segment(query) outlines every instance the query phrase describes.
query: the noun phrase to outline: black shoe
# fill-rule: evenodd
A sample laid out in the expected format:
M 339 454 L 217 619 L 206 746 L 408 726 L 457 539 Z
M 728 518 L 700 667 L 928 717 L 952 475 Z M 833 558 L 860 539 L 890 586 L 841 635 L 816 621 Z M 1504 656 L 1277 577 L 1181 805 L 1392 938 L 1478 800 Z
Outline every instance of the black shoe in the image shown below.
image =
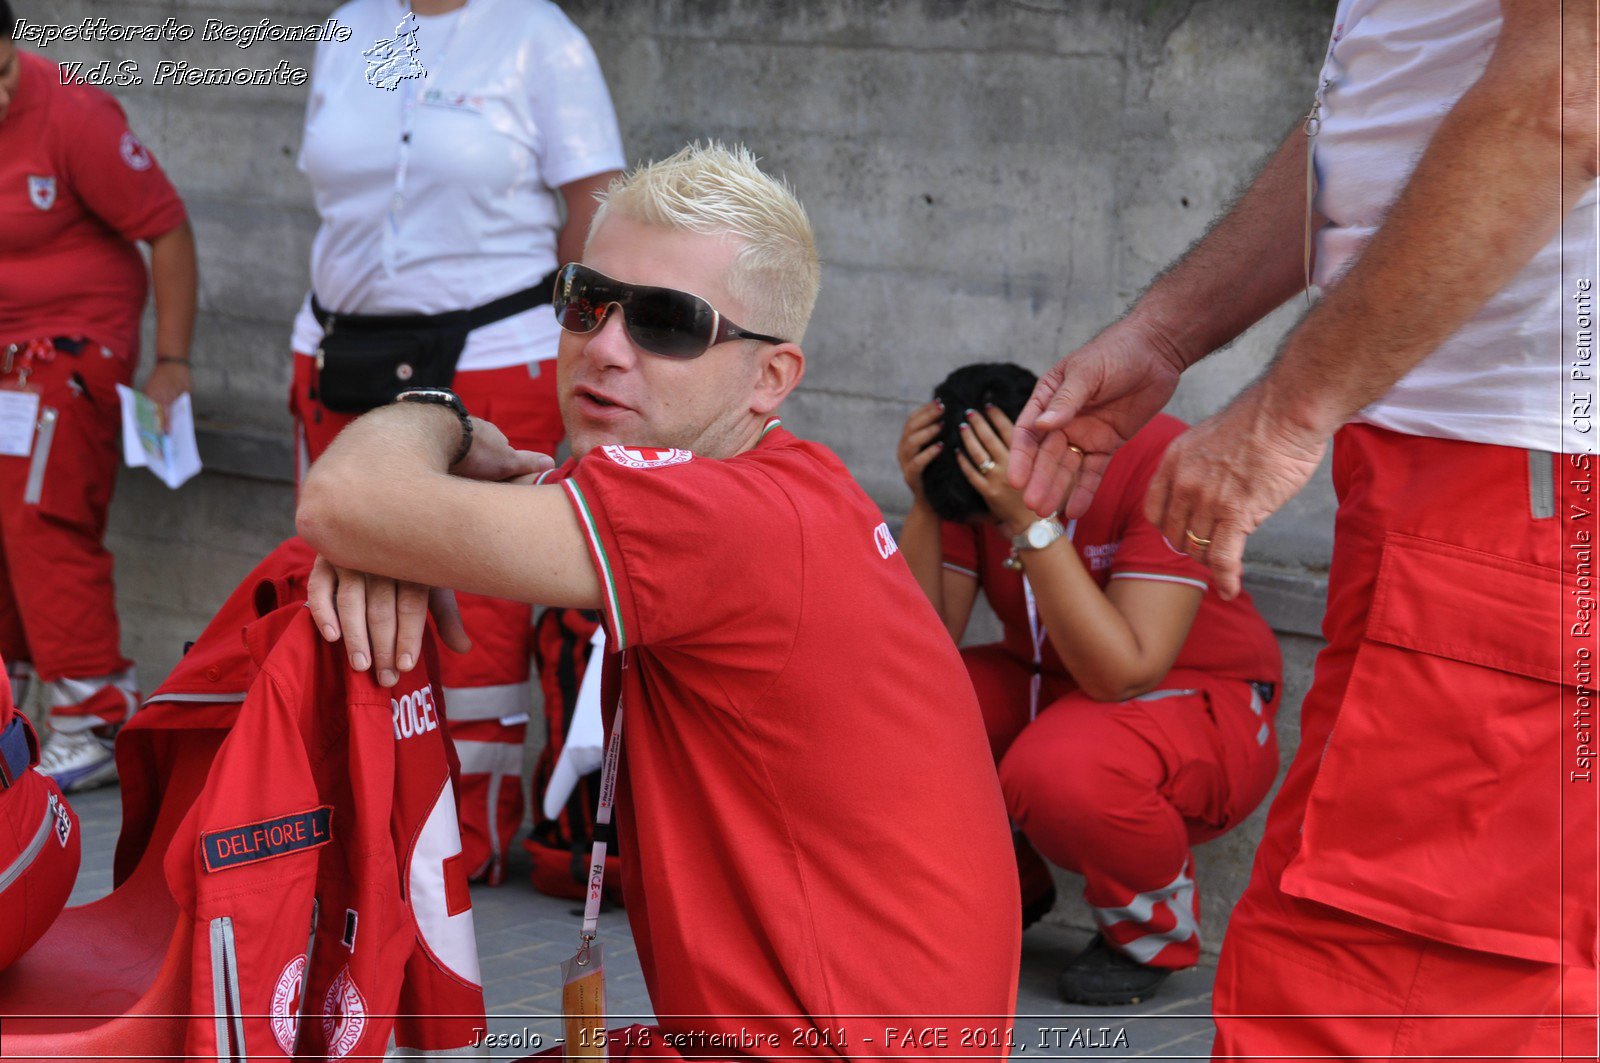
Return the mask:
M 1070 962 L 1059 978 L 1058 987 L 1061 996 L 1069 1003 L 1096 1005 L 1122 1005 L 1137 1004 L 1152 998 L 1159 987 L 1172 972 L 1168 969 L 1141 964 L 1115 949 L 1101 935 L 1096 934 L 1087 947 Z
M 1030 901 L 1025 901 L 1022 906 L 1022 929 L 1026 930 L 1036 923 L 1052 910 L 1057 900 L 1057 892 L 1053 884 L 1046 892 Z

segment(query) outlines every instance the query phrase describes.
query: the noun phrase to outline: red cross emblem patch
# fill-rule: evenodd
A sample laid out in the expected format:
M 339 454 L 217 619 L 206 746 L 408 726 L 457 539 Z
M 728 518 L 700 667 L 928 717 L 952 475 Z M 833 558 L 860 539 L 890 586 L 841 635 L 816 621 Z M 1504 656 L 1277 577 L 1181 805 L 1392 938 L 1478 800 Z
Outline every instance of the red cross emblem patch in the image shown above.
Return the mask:
M 607 445 L 602 448 L 604 454 L 615 463 L 629 468 L 642 469 L 665 467 L 685 463 L 691 460 L 693 456 L 691 451 L 674 448 L 660 448 Z

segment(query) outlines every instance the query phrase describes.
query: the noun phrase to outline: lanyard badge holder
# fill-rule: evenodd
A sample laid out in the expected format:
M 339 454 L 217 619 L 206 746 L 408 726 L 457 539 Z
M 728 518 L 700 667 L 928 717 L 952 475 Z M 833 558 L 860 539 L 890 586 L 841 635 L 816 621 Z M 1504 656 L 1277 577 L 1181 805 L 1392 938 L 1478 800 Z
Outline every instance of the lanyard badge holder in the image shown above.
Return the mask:
M 1303 249 L 1304 290 L 1308 308 L 1313 305 L 1312 289 L 1313 245 L 1313 213 L 1317 185 L 1315 167 L 1315 144 L 1322 125 L 1323 96 L 1331 83 L 1325 76 L 1320 82 L 1311 107 L 1304 119 L 1303 130 L 1306 140 L 1306 170 Z
M 32 454 L 36 437 L 46 438 L 48 433 L 53 433 L 57 412 L 54 408 L 41 406 L 41 394 L 37 386 L 30 387 L 28 381 L 36 366 L 54 361 L 57 352 L 54 341 L 46 339 L 10 344 L 0 349 L 0 456 L 27 458 Z M 14 372 L 16 376 L 15 382 L 8 379 Z
M 602 945 L 596 941 L 599 913 L 602 899 L 607 847 L 601 830 L 611 823 L 620 753 L 623 714 L 620 696 L 604 758 L 596 818 L 596 824 L 579 946 L 574 956 L 562 962 L 562 1005 L 566 1060 L 607 1060 L 604 973 Z

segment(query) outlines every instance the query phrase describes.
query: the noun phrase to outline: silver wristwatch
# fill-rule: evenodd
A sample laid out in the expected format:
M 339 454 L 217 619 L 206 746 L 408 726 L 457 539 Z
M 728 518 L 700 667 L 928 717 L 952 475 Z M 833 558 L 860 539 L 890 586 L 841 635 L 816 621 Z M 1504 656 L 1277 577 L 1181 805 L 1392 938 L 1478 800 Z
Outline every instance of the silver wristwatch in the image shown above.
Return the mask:
M 1066 529 L 1057 517 L 1051 516 L 1033 522 L 1022 533 L 1012 537 L 1012 545 L 1016 551 L 1043 549 L 1066 535 Z

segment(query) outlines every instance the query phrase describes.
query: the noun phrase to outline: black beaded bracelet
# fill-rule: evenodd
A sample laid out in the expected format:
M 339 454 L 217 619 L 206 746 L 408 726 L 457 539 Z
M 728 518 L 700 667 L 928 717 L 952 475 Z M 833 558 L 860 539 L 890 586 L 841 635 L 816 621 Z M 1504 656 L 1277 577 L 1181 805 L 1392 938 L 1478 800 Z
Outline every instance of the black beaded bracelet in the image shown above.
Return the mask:
M 471 449 L 473 440 L 473 429 L 470 415 L 460 397 L 452 391 L 444 388 L 412 388 L 400 392 L 396 397 L 396 402 L 411 402 L 444 406 L 450 409 L 456 414 L 462 430 L 462 439 L 454 455 L 450 460 L 447 467 L 452 467 L 465 459 Z
M 163 364 L 167 363 L 180 364 L 187 366 L 191 364 L 190 358 L 173 356 L 158 355 L 155 360 L 157 364 Z

